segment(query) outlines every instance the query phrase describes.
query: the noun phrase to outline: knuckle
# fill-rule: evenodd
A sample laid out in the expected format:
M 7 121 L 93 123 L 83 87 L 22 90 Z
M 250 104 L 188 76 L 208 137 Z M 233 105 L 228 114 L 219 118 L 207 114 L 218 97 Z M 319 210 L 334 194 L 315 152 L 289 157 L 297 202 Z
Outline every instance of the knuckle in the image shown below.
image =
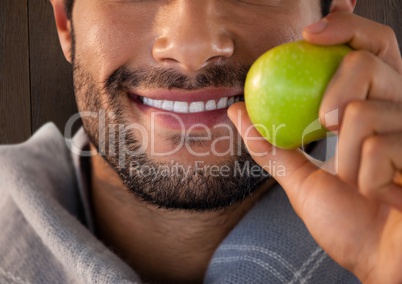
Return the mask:
M 362 149 L 362 154 L 363 158 L 366 163 L 377 163 L 379 160 L 383 155 L 382 153 L 383 149 L 386 149 L 386 145 L 384 145 L 384 141 L 381 137 L 377 136 L 370 136 L 363 142 Z
M 364 163 L 363 167 L 360 171 L 358 182 L 359 190 L 362 195 L 369 197 L 373 197 L 375 194 L 375 183 L 372 182 L 374 177 L 375 180 L 376 173 L 371 171 L 376 167 L 372 166 L 379 163 L 379 159 L 381 159 L 381 153 L 383 148 L 383 142 L 381 138 L 377 136 L 372 136 L 364 140 L 362 147 L 362 163 Z
M 354 123 L 356 122 L 361 123 L 361 121 L 365 119 L 364 118 L 368 112 L 365 111 L 365 102 L 363 101 L 356 100 L 348 103 L 345 108 L 344 117 L 344 121 L 347 123 Z
M 370 179 L 371 173 L 367 172 L 366 171 L 363 175 L 360 171 L 358 179 L 358 189 L 360 194 L 369 198 L 374 197 L 376 189 L 372 179 L 371 177 Z
M 383 36 L 388 39 L 394 39 L 396 38 L 396 34 L 394 30 L 389 26 L 387 25 L 383 25 L 382 28 L 383 29 L 382 32 Z
M 368 197 L 372 197 L 373 195 L 373 191 L 374 189 L 369 185 L 371 184 L 365 181 L 367 180 L 363 180 L 359 182 L 359 192 L 364 196 Z
M 393 49 L 397 47 L 398 46 L 397 42 L 397 37 L 395 32 L 390 26 L 384 25 L 382 27 L 383 42 L 381 50 L 378 52 L 379 56 L 384 56 L 389 53 L 391 52 L 392 54 Z
M 357 69 L 366 70 L 364 71 L 371 70 L 375 67 L 376 63 L 375 56 L 371 53 L 367 51 L 363 50 L 358 50 L 360 51 L 353 51 L 349 53 L 345 56 L 343 60 L 343 64 L 344 68 Z
M 377 192 L 377 188 L 374 188 L 372 185 L 372 183 L 365 181 L 366 182 L 361 182 L 359 185 L 359 193 L 367 198 L 371 199 L 375 199 L 377 197 L 376 190 Z

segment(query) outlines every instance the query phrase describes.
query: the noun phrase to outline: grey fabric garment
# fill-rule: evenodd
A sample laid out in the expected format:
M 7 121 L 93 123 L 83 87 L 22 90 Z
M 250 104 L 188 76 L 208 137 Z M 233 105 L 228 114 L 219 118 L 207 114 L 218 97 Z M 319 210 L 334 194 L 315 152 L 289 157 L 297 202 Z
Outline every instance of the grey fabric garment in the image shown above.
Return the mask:
M 313 240 L 308 233 L 304 225 L 293 211 L 283 190 L 277 184 L 268 194 L 268 195 L 257 204 L 228 236 L 217 250 L 210 264 L 205 283 L 212 283 L 329 283 L 359 283 L 352 274 L 347 273 L 344 269 L 334 263 L 326 254 Z
M 0 147 L 0 283 L 142 283 L 135 272 L 93 235 L 93 227 L 87 188 L 88 182 L 86 159 L 71 153 L 67 147 L 64 139 L 54 125 L 49 123 L 44 126 L 29 140 L 23 144 Z M 284 192 L 279 186 L 275 187 L 257 203 L 220 245 L 210 263 L 205 279 L 206 283 L 358 283 L 356 278 L 332 261 L 315 243 L 300 220 L 293 211 Z M 82 130 L 75 139 L 74 145 L 80 149 L 87 143 Z
M 1 146 L 0 151 L 0 211 L 0 283 L 135 283 L 140 281 L 135 273 L 122 261 L 100 242 L 96 238 L 83 224 L 83 205 L 79 194 L 71 156 L 60 133 L 53 124 L 47 124 L 38 131 L 28 142 L 13 146 Z

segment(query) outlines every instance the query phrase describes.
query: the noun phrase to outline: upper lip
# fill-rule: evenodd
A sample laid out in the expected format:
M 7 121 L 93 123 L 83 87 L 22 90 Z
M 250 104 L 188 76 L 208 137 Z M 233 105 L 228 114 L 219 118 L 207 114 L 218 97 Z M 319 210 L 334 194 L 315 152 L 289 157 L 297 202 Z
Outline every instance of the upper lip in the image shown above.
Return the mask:
M 225 97 L 229 97 L 243 95 L 243 89 L 237 88 L 206 88 L 208 89 L 190 90 L 169 90 L 163 89 L 141 90 L 131 90 L 130 93 L 137 96 L 149 98 L 155 100 L 164 100 L 189 102 L 214 100 L 219 99 Z

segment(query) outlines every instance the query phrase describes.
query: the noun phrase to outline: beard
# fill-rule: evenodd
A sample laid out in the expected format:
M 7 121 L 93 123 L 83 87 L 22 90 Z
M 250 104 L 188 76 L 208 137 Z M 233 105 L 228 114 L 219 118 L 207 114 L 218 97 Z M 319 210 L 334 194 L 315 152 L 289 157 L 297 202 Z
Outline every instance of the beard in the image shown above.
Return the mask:
M 98 118 L 94 119 L 86 115 L 82 116 L 83 127 L 90 141 L 104 159 L 119 176 L 127 190 L 144 201 L 160 208 L 181 210 L 204 211 L 218 210 L 229 206 L 244 199 L 253 193 L 261 182 L 268 178 L 268 174 L 256 164 L 246 150 L 244 144 L 235 145 L 239 150 L 236 155 L 231 155 L 212 165 L 191 165 L 175 161 L 165 162 L 158 161 L 151 155 L 142 150 L 143 142 L 130 127 L 129 115 L 132 110 L 127 102 L 127 89 L 135 87 L 191 90 L 209 87 L 242 87 L 248 68 L 240 65 L 221 64 L 212 66 L 194 78 L 190 78 L 170 69 L 160 68 L 131 69 L 126 66 L 122 66 L 116 70 L 101 84 L 96 85 L 96 81 L 84 67 L 78 57 L 73 56 L 74 84 L 77 103 L 80 112 L 88 112 L 102 116 L 103 123 L 101 127 Z M 172 135 L 166 139 L 173 145 L 181 138 L 176 135 Z M 201 143 L 191 139 L 185 143 Z

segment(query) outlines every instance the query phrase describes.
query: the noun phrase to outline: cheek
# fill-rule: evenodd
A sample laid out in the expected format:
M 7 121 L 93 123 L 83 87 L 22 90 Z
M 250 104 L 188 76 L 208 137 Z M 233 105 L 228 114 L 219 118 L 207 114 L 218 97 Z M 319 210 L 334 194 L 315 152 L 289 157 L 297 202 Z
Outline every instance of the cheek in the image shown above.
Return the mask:
M 292 27 L 286 22 L 286 28 L 281 28 L 279 24 L 276 28 L 269 25 L 259 24 L 255 25 L 250 29 L 242 30 L 237 32 L 237 37 L 235 54 L 238 58 L 242 58 L 242 60 L 246 60 L 250 63 L 254 62 L 257 58 L 268 50 L 272 48 L 285 42 L 297 40 L 299 36 L 299 33 L 297 27 Z
M 89 16 L 74 21 L 80 25 L 74 25 L 76 44 L 76 55 L 77 61 L 85 67 L 85 69 L 91 73 L 96 81 L 101 82 L 108 78 L 113 71 L 122 66 L 127 64 L 144 65 L 151 60 L 151 47 L 153 39 L 152 28 L 152 23 L 147 23 L 147 20 L 138 21 L 134 20 L 132 16 L 129 18 L 118 12 L 106 12 L 102 13 L 97 13 L 96 19 Z
M 235 25 L 233 31 L 236 38 L 238 56 L 247 57 L 252 62 L 265 52 L 270 49 L 280 44 L 301 39 L 304 27 L 316 21 L 320 18 L 320 12 L 319 5 L 307 5 L 300 2 L 293 2 L 299 4 L 285 9 L 281 7 L 274 10 L 266 11 L 261 11 L 250 14 L 249 18 L 239 15 L 235 16 L 243 20 Z

